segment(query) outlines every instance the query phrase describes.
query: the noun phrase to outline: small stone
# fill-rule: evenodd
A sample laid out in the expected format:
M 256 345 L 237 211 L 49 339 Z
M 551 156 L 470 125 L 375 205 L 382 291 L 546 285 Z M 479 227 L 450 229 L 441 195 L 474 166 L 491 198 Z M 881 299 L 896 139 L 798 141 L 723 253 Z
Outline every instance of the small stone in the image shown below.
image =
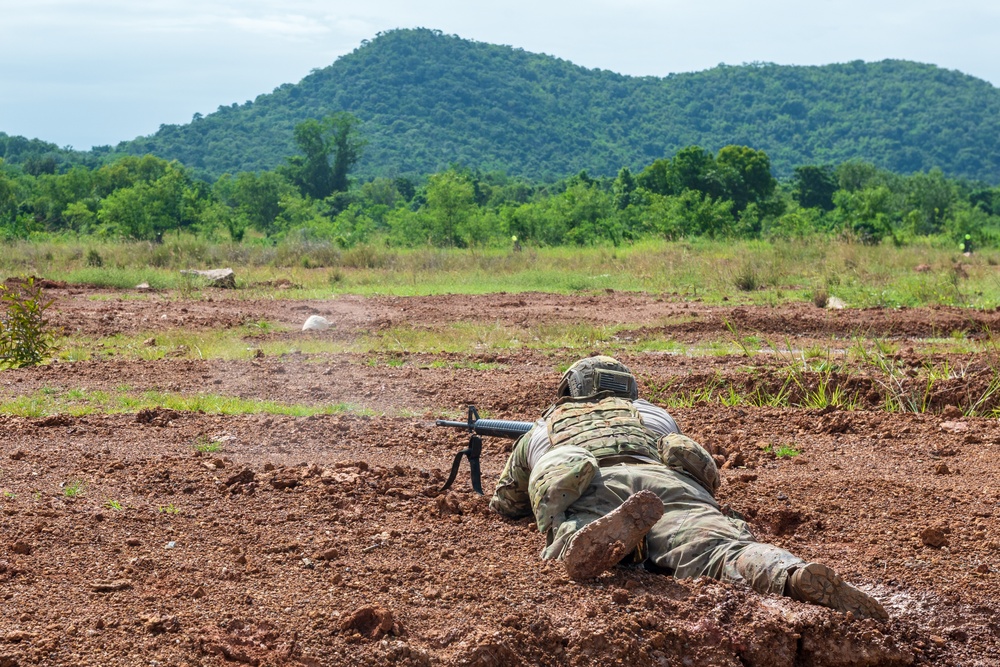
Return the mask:
M 942 527 L 933 526 L 924 529 L 920 534 L 921 542 L 926 546 L 937 548 L 947 546 L 949 542 Z
M 169 541 L 165 546 L 166 549 L 173 549 L 175 548 L 177 543 L 174 541 Z
M 154 347 L 158 344 L 155 337 L 151 337 L 149 338 L 148 338 L 143 341 L 143 345 L 147 347 Z
M 944 408 L 941 414 L 944 419 L 948 420 L 952 420 L 957 419 L 962 417 L 963 415 L 962 411 L 957 406 L 948 404 Z
M 846 308 L 846 303 L 841 299 L 835 296 L 829 296 L 827 300 L 826 307 L 828 309 L 842 309 Z
M 10 454 L 9 458 L 14 461 L 22 460 L 26 456 L 25 452 L 21 450 L 18 450 Z
M 975 571 L 981 574 L 987 574 L 990 572 L 990 568 L 988 564 L 984 563 L 978 565 Z
M 950 421 L 945 421 L 939 424 L 940 430 L 952 433 L 961 433 L 968 430 L 968 425 L 966 422 Z
M 949 475 L 950 471 L 946 463 L 940 462 L 935 466 L 934 473 L 937 475 Z
M 18 540 L 12 545 L 11 549 L 15 554 L 24 555 L 30 555 L 32 552 L 32 548 L 26 541 Z
M 302 328 L 303 331 L 324 331 L 328 329 L 332 326 L 332 323 L 324 317 L 317 315 L 311 315 L 305 322 Z
M 126 545 L 132 547 L 136 547 L 141 545 L 141 541 L 137 538 L 127 538 L 126 541 Z
M 206 593 L 203 587 L 199 586 L 192 592 L 192 597 L 196 599 L 200 599 L 204 597 Z
M 396 629 L 393 619 L 392 612 L 379 606 L 370 606 L 361 608 L 344 617 L 340 623 L 340 631 L 346 634 L 357 634 L 371 640 L 378 640 Z
M 629 599 L 629 594 L 627 590 L 623 589 L 616 589 L 612 592 L 611 597 L 612 601 L 616 604 L 623 605 L 627 603 Z
M 132 583 L 128 580 L 121 579 L 119 580 L 96 582 L 91 586 L 91 591 L 99 593 L 104 593 L 115 592 L 125 590 L 132 588 Z

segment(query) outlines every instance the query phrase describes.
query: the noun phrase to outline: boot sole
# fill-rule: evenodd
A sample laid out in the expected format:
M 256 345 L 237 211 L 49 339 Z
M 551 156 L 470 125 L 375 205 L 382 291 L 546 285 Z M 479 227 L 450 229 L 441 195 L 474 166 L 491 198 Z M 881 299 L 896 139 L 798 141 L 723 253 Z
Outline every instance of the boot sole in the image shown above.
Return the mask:
M 793 573 L 792 589 L 800 600 L 828 607 L 844 613 L 851 612 L 856 618 L 873 618 L 877 620 L 886 620 L 890 617 L 880 603 L 872 597 L 848 584 L 830 568 L 819 563 L 810 563 Z
M 594 578 L 616 564 L 634 549 L 662 515 L 665 509 L 660 498 L 650 491 L 644 490 L 633 495 L 611 513 L 589 524 L 575 534 L 563 558 L 567 573 L 573 580 L 584 580 Z

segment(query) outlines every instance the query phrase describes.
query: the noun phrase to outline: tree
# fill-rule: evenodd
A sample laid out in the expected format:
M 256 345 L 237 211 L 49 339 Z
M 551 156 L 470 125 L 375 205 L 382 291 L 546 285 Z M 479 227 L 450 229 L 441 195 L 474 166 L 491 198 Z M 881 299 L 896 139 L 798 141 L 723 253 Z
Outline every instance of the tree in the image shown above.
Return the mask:
M 832 166 L 826 165 L 822 166 L 797 166 L 794 171 L 792 196 L 802 208 L 817 208 L 827 212 L 834 209 L 833 195 L 838 188 L 837 178 Z
M 347 192 L 349 185 L 348 174 L 360 157 L 365 143 L 358 135 L 358 121 L 353 115 L 342 112 L 318 120 L 310 119 L 298 124 L 293 132 L 295 140 L 303 154 L 287 158 L 288 163 L 281 171 L 305 196 L 317 199 L 323 199 L 337 192 Z
M 259 174 L 251 172 L 243 172 L 238 174 L 233 184 L 231 196 L 236 206 L 238 214 L 251 226 L 267 236 L 271 236 L 279 231 L 276 222 L 282 211 L 281 198 L 288 186 L 275 172 L 263 172 Z M 230 229 L 232 236 L 243 236 L 240 232 L 233 234 L 234 228 Z
M 467 177 L 452 170 L 430 176 L 426 190 L 426 210 L 431 222 L 430 236 L 434 242 L 449 245 L 455 244 L 461 241 L 462 233 L 470 218 L 478 214 L 478 208 L 475 203 L 475 192 L 472 184 Z
M 630 170 L 626 167 L 622 167 L 619 172 L 612 186 L 613 200 L 615 208 L 620 211 L 626 209 L 631 203 L 632 194 L 636 187 L 635 180 L 632 176 Z
M 769 156 L 763 151 L 744 146 L 729 145 L 719 150 L 715 160 L 725 190 L 724 197 L 733 201 L 733 213 L 740 213 L 751 203 L 759 204 L 773 195 L 776 185 L 776 181 L 771 173 Z

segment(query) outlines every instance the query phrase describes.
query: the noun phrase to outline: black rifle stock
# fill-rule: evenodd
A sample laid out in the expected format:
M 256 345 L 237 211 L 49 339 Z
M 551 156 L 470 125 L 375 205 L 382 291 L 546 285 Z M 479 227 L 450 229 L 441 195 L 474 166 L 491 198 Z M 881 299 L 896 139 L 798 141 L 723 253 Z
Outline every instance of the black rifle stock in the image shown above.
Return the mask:
M 469 431 L 471 435 L 468 447 L 456 453 L 448 479 L 442 488 L 442 492 L 449 488 L 457 476 L 463 455 L 467 457 L 469 461 L 472 487 L 478 494 L 483 495 L 481 483 L 480 464 L 480 457 L 482 449 L 482 441 L 480 436 L 501 437 L 516 439 L 529 431 L 536 425 L 532 422 L 490 419 L 480 419 L 478 412 L 471 404 L 468 408 L 468 422 L 441 420 L 436 420 L 436 426 L 458 428 Z

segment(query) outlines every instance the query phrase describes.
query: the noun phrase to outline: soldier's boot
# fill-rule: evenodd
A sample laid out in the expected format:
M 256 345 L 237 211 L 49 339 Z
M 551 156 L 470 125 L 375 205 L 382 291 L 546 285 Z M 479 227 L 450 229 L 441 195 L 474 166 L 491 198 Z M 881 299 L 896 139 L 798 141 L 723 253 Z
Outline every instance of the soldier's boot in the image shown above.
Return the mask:
M 610 513 L 587 525 L 573 536 L 563 557 L 564 564 L 569 577 L 575 580 L 583 580 L 596 577 L 616 564 L 635 549 L 664 512 L 663 502 L 652 491 L 644 490 L 631 496 L 619 507 Z
M 810 563 L 796 569 L 788 578 L 786 584 L 786 595 L 798 601 L 807 602 L 828 607 L 844 613 L 851 612 L 856 618 L 871 618 L 882 621 L 890 618 L 880 603 L 870 596 L 847 583 L 832 569 L 820 563 Z

